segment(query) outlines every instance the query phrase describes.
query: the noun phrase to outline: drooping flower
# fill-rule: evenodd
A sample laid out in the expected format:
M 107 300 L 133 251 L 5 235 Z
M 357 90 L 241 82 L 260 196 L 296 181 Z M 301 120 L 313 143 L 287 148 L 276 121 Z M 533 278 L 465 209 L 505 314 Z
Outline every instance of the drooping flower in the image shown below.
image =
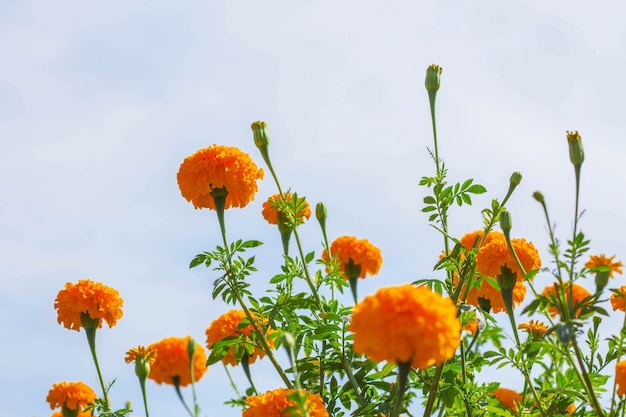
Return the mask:
M 79 381 L 77 382 L 62 382 L 53 384 L 51 389 L 48 394 L 46 399 L 50 405 L 50 408 L 54 410 L 56 408 L 64 407 L 71 410 L 77 410 L 81 413 L 90 403 L 94 402 L 97 396 L 94 390 L 85 383 Z
M 610 269 L 609 273 L 609 277 L 612 278 L 614 277 L 614 273 L 622 274 L 622 269 L 623 265 L 621 261 L 613 262 L 614 258 L 615 260 L 616 255 L 609 257 L 605 256 L 605 254 L 598 255 L 591 255 L 589 259 L 585 264 L 585 268 L 592 269 L 600 267 L 606 267 Z
M 218 342 L 227 337 L 234 337 L 243 336 L 244 344 L 254 352 L 248 356 L 248 363 L 250 364 L 256 361 L 257 358 L 263 358 L 265 354 L 254 342 L 252 337 L 253 331 L 252 323 L 243 327 L 239 327 L 242 321 L 246 316 L 243 310 L 230 310 L 213 321 L 206 330 L 207 341 L 206 341 L 208 349 L 212 349 L 214 343 Z M 227 354 L 222 359 L 222 363 L 234 366 L 238 364 L 235 355 L 235 346 L 231 346 Z M 267 343 L 273 348 L 274 346 L 274 340 L 270 338 Z
M 187 348 L 190 340 L 190 336 L 184 337 L 170 337 L 154 343 L 148 346 L 148 350 L 152 350 L 156 351 L 156 358 L 150 369 L 149 378 L 154 380 L 158 384 L 166 383 L 183 387 L 191 383 L 190 366 L 189 357 Z M 194 379 L 196 382 L 200 380 L 207 370 L 206 363 L 207 359 L 205 351 L 201 346 L 197 346 L 193 357 L 194 373 Z
M 469 290 L 465 302 L 474 305 L 478 307 L 485 308 L 486 305 L 489 305 L 492 313 L 506 312 L 506 307 L 504 303 L 501 291 L 493 287 L 486 279 L 481 284 L 480 288 L 474 287 Z M 516 282 L 512 292 L 514 305 L 520 305 L 524 300 L 526 293 L 526 286 L 524 282 Z
M 258 168 L 249 155 L 235 147 L 220 146 L 215 144 L 200 150 L 185 158 L 178 171 L 177 180 L 182 196 L 193 204 L 196 209 L 205 208 L 216 209 L 211 192 L 216 189 L 224 189 L 227 193 L 224 208 L 237 207 L 244 207 L 252 200 L 258 189 L 256 180 L 263 179 L 263 170 Z
M 282 200 L 281 194 L 276 194 L 269 197 L 268 200 L 263 203 L 263 207 L 262 214 L 268 223 L 273 224 L 278 224 L 279 218 L 279 210 L 277 210 L 276 204 Z M 305 199 L 303 208 L 296 214 L 297 218 L 303 219 L 310 219 L 311 211 L 308 202 L 307 203 Z M 284 200 L 287 201 L 291 201 L 292 197 L 292 193 L 286 193 Z
M 533 339 L 537 339 L 543 337 L 548 330 L 548 326 L 542 322 L 534 320 L 531 320 L 527 323 L 521 323 L 518 325 L 518 329 L 525 330 Z
M 495 390 L 492 394 L 505 406 L 511 411 L 516 412 L 517 410 L 517 404 L 521 403 L 522 399 L 522 395 L 515 391 L 510 389 L 500 387 Z
M 105 320 L 110 327 L 114 326 L 123 315 L 122 309 L 123 305 L 123 300 L 116 289 L 106 286 L 101 283 L 92 281 L 88 279 L 81 279 L 76 284 L 67 282 L 63 290 L 59 290 L 54 306 L 57 311 L 58 316 L 57 320 L 59 324 L 63 324 L 67 329 L 79 331 L 81 327 L 81 313 L 87 313 L 91 319 L 98 320 L 98 328 L 102 326 L 102 321 Z
M 372 244 L 366 239 L 359 239 L 353 236 L 341 236 L 333 241 L 330 246 L 330 250 L 332 255 L 337 257 L 341 265 L 339 269 L 349 276 L 349 271 L 345 271 L 347 266 L 350 270 L 350 265 L 361 268 L 357 278 L 365 278 L 366 274 L 371 276 L 376 275 L 379 271 L 383 261 L 380 249 Z M 328 254 L 323 250 L 322 257 L 323 261 L 328 261 Z
M 612 293 L 610 298 L 610 302 L 614 311 L 619 309 L 626 312 L 626 286 L 622 286 L 616 290 Z
M 572 296 L 571 304 L 574 305 L 581 303 L 583 300 L 591 295 L 589 291 L 585 288 L 578 284 L 574 283 L 573 282 L 571 290 Z M 548 295 L 557 296 L 557 290 L 560 286 L 560 284 L 556 283 L 554 284 L 543 289 L 542 295 L 546 296 L 550 296 Z M 570 294 L 569 283 L 564 283 L 562 290 L 568 300 L 569 300 Z M 552 305 L 547 307 L 547 309 L 553 317 L 558 314 L 558 310 L 556 306 Z M 575 316 L 578 317 L 582 310 L 582 306 L 579 306 L 575 312 Z
M 615 375 L 615 380 L 617 384 L 617 393 L 620 397 L 626 395 L 626 359 L 616 364 Z
M 248 396 L 246 399 L 246 409 L 242 412 L 242 417 L 286 417 L 285 409 L 291 406 L 295 406 L 295 402 L 287 397 L 297 392 L 296 390 L 280 388 L 255 396 Z M 308 408 L 308 413 L 310 417 L 327 417 L 329 416 L 322 399 L 319 394 L 308 393 L 306 401 L 306 405 Z M 296 412 L 288 415 L 292 417 L 302 417 L 301 414 Z
M 460 343 L 461 324 L 457 318 L 457 310 L 452 301 L 424 287 L 417 287 L 408 284 L 399 286 L 381 288 L 375 294 L 366 297 L 354 307 L 350 328 L 354 335 L 354 352 L 366 354 L 371 360 L 406 363 L 417 369 L 423 369 L 435 364 L 439 364 L 453 356 Z

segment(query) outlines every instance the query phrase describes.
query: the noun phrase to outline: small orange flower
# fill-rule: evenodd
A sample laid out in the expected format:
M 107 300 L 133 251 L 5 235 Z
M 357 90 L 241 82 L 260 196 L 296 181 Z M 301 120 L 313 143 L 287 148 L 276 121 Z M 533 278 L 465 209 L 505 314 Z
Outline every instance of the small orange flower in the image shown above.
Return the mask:
M 86 313 L 93 319 L 99 320 L 98 328 L 102 326 L 102 320 L 106 321 L 110 328 L 114 326 L 123 315 L 122 308 L 123 304 L 123 300 L 116 289 L 106 286 L 101 283 L 92 281 L 88 279 L 82 279 L 75 284 L 67 282 L 63 290 L 59 290 L 54 306 L 58 314 L 57 322 L 69 329 L 79 331 L 81 327 L 81 313 Z
M 622 262 L 613 262 L 616 255 L 610 257 L 606 257 L 604 253 L 599 255 L 591 255 L 589 259 L 585 264 L 585 268 L 591 269 L 599 267 L 606 267 L 610 268 L 609 277 L 613 279 L 614 273 L 622 274 L 622 269 L 623 265 Z
M 522 399 L 522 395 L 513 390 L 505 388 L 497 388 L 492 394 L 505 406 L 510 410 L 516 413 L 517 409 L 516 403 L 521 403 Z
M 148 346 L 148 349 L 156 351 L 156 359 L 152 365 L 148 377 L 159 384 L 165 383 L 175 385 L 177 381 L 179 385 L 183 387 L 189 385 L 191 382 L 189 359 L 187 348 L 191 336 L 181 338 L 177 337 L 170 337 L 154 343 Z M 193 357 L 194 371 L 194 378 L 196 382 L 199 381 L 207 370 L 206 362 L 207 360 L 206 354 L 202 346 L 196 344 L 196 350 Z
M 93 416 L 91 413 L 91 411 L 82 411 L 81 413 L 80 411 L 76 417 L 96 417 L 95 413 Z M 61 411 L 54 411 L 51 415 L 51 417 L 63 417 L 63 412 Z
M 500 290 L 496 290 L 486 279 L 482 283 L 480 288 L 474 287 L 469 290 L 466 300 L 466 303 L 474 305 L 478 307 L 484 307 L 479 303 L 479 299 L 489 300 L 491 308 L 491 312 L 496 313 L 504 311 L 506 312 L 506 308 Z M 517 281 L 513 289 L 513 298 L 514 306 L 522 303 L 526 294 L 526 287 L 524 282 Z
M 439 364 L 453 356 L 460 343 L 461 325 L 457 317 L 457 310 L 452 301 L 424 287 L 417 287 L 408 284 L 399 286 L 381 288 L 373 295 L 368 296 L 354 307 L 350 328 L 354 335 L 354 352 L 366 354 L 371 360 L 380 361 L 410 363 L 413 368 L 423 369 L 435 364 Z
M 62 407 L 72 410 L 77 410 L 80 412 L 96 399 L 97 396 L 93 389 L 84 383 L 79 381 L 80 382 L 61 382 L 52 385 L 52 388 L 49 392 L 46 399 L 49 403 L 51 409 Z
M 617 393 L 620 397 L 626 395 L 626 359 L 617 363 L 615 373 L 615 380 L 618 386 Z
M 573 404 L 568 405 L 565 411 L 566 411 L 566 413 L 570 415 L 574 413 L 576 409 L 576 405 L 572 403 Z
M 589 291 L 585 288 L 578 284 L 574 283 L 572 285 L 572 294 L 573 296 L 572 305 L 578 304 L 583 300 L 591 295 Z M 558 283 L 554 284 L 543 289 L 542 294 L 545 296 L 552 295 L 556 296 L 557 292 Z M 558 314 L 558 310 L 556 306 L 549 306 L 548 310 L 553 317 Z M 569 288 L 569 284 L 565 283 L 563 289 L 564 293 L 568 299 L 570 293 Z M 575 312 L 575 316 L 578 317 L 583 307 L 579 307 Z
M 242 417 L 286 417 L 285 408 L 296 405 L 293 401 L 287 397 L 296 392 L 294 389 L 288 389 L 280 388 L 255 396 L 248 396 L 246 399 L 246 409 L 242 412 Z M 310 417 L 328 417 L 329 415 L 319 394 L 308 393 L 306 404 L 308 408 L 308 413 Z M 294 417 L 302 417 L 301 414 L 296 412 L 288 415 Z
M 544 336 L 549 327 L 542 322 L 533 320 L 531 320 L 527 323 L 522 323 L 518 325 L 518 329 L 525 330 L 534 339 L 536 339 Z
M 373 245 L 366 239 L 358 239 L 353 236 L 341 236 L 333 241 L 330 246 L 330 250 L 332 255 L 337 257 L 341 265 L 340 270 L 346 274 L 346 266 L 352 261 L 353 264 L 360 267 L 360 271 L 359 278 L 365 278 L 366 274 L 375 275 L 379 272 L 383 261 L 380 249 Z M 328 263 L 328 255 L 324 249 L 322 255 L 322 259 Z
M 215 144 L 200 150 L 185 158 L 178 171 L 177 180 L 182 196 L 193 204 L 195 208 L 209 208 L 215 210 L 215 205 L 211 193 L 214 189 L 225 188 L 228 193 L 225 202 L 225 208 L 236 207 L 244 207 L 252 200 L 258 189 L 256 180 L 263 179 L 263 170 L 258 168 L 249 155 L 235 147 L 220 146 Z
M 277 209 L 275 205 L 277 202 L 281 201 L 281 194 L 276 194 L 269 197 L 268 200 L 263 203 L 263 207 L 262 214 L 268 223 L 273 224 L 278 224 L 279 211 Z M 304 201 L 305 205 L 302 210 L 296 213 L 297 218 L 304 220 L 310 218 L 311 212 L 308 202 Z M 292 193 L 287 193 L 284 200 L 287 201 L 291 201 L 292 197 Z
M 613 292 L 610 297 L 610 302 L 614 311 L 617 310 L 626 311 L 626 286 L 622 286 Z
M 125 362 L 128 363 L 135 362 L 139 360 L 147 361 L 152 365 L 156 359 L 157 351 L 149 349 L 140 345 L 135 348 L 129 349 L 126 353 Z
M 206 341 L 208 349 L 211 349 L 214 343 L 222 340 L 227 337 L 237 337 L 243 335 L 245 344 L 253 348 L 253 352 L 248 358 L 248 363 L 253 363 L 258 358 L 263 358 L 265 353 L 253 343 L 252 335 L 253 329 L 251 323 L 244 327 L 239 327 L 240 323 L 246 316 L 243 310 L 230 310 L 213 321 L 206 330 L 207 339 Z M 235 357 L 235 346 L 232 346 L 226 356 L 222 358 L 222 363 L 236 366 L 238 363 Z M 274 345 L 274 339 L 268 339 L 268 343 L 273 349 Z

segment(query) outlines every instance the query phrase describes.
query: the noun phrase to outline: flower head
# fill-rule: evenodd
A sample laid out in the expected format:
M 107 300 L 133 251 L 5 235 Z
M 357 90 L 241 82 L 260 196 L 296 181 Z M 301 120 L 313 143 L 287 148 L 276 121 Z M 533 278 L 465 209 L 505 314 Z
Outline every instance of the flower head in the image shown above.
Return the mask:
M 244 340 L 243 344 L 253 350 L 253 353 L 248 355 L 248 363 L 253 363 L 258 358 L 264 357 L 265 353 L 257 347 L 252 338 L 253 328 L 250 323 L 244 327 L 239 327 L 242 321 L 246 316 L 243 310 L 230 310 L 213 321 L 206 330 L 207 340 L 207 347 L 211 350 L 214 343 L 218 342 L 227 337 L 237 337 L 242 336 Z M 235 353 L 235 346 L 231 346 L 227 354 L 222 359 L 222 363 L 234 366 L 238 364 Z M 274 345 L 274 339 L 268 339 L 268 343 L 273 349 Z
M 533 320 L 531 320 L 527 323 L 521 323 L 518 325 L 518 329 L 525 330 L 533 339 L 537 339 L 544 336 L 548 329 L 548 326 L 542 322 Z
M 123 300 L 116 289 L 106 286 L 101 283 L 92 281 L 88 279 L 78 280 L 76 284 L 67 282 L 63 289 L 58 292 L 54 306 L 57 311 L 58 316 L 57 320 L 59 324 L 63 324 L 66 328 L 78 331 L 81 327 L 81 313 L 87 313 L 91 319 L 98 320 L 98 327 L 102 327 L 102 321 L 105 320 L 110 327 L 114 326 L 123 315 L 122 308 L 123 304 Z
M 72 410 L 77 410 L 80 412 L 96 399 L 97 396 L 93 389 L 86 384 L 80 381 L 78 382 L 61 382 L 52 385 L 52 388 L 49 392 L 46 399 L 49 403 L 51 409 L 62 407 Z
M 175 385 L 184 386 L 189 385 L 191 381 L 189 357 L 187 348 L 190 340 L 190 336 L 180 338 L 178 337 L 170 337 L 154 343 L 148 346 L 148 350 L 152 350 L 156 351 L 156 358 L 150 369 L 149 378 L 160 384 L 165 383 Z M 197 346 L 193 357 L 194 373 L 194 380 L 199 381 L 207 370 L 206 363 L 207 359 L 205 351 L 201 346 Z
M 76 417 L 96 417 L 96 415 L 94 413 L 92 416 L 91 410 L 87 411 L 82 411 L 77 414 Z M 52 412 L 51 417 L 64 417 L 62 411 L 57 410 L 57 411 Z
M 269 197 L 267 201 L 263 203 L 263 207 L 262 214 L 265 219 L 271 224 L 278 224 L 279 218 L 279 211 L 275 205 L 282 200 L 281 194 L 276 194 Z M 296 214 L 296 218 L 304 220 L 305 219 L 309 219 L 311 212 L 308 202 L 305 200 L 301 210 Z M 291 201 L 292 197 L 292 193 L 287 193 L 284 198 L 285 201 Z
M 457 310 L 452 301 L 424 287 L 417 287 L 408 284 L 399 286 L 381 288 L 375 294 L 366 297 L 354 307 L 350 328 L 354 335 L 354 350 L 358 353 L 365 353 L 371 360 L 407 363 L 418 369 L 423 369 L 451 358 L 460 343 L 461 324 L 457 318 Z
M 516 403 L 519 404 L 522 400 L 522 395 L 513 390 L 505 388 L 497 388 L 492 394 L 505 406 L 511 411 L 516 412 L 517 408 Z
M 626 395 L 626 359 L 616 364 L 615 375 L 615 380 L 618 386 L 617 389 L 617 393 L 620 397 Z
M 216 189 L 225 189 L 227 193 L 225 201 L 225 208 L 236 207 L 244 207 L 252 200 L 258 189 L 256 180 L 263 179 L 263 170 L 258 168 L 247 153 L 243 152 L 237 148 L 217 145 L 211 145 L 185 158 L 178 171 L 177 179 L 180 190 L 184 198 L 192 203 L 196 209 L 201 208 L 216 209 L 211 192 Z
M 615 255 L 608 257 L 603 254 L 598 255 L 591 255 L 589 259 L 585 264 L 585 268 L 592 269 L 604 267 L 609 269 L 609 277 L 612 278 L 614 277 L 614 273 L 622 274 L 622 269 L 623 265 L 621 261 L 613 262 Z
M 358 278 L 365 278 L 366 274 L 373 275 L 377 274 L 381 267 L 383 259 L 379 248 L 370 243 L 367 239 L 358 239 L 353 236 L 341 236 L 333 241 L 330 246 L 330 250 L 332 255 L 337 257 L 341 265 L 340 270 L 347 276 L 346 266 L 351 264 L 360 268 Z M 322 259 L 328 262 L 328 254 L 324 250 L 322 254 Z
M 626 312 L 626 286 L 622 286 L 618 289 L 613 291 L 610 298 L 610 302 L 614 311 L 619 309 Z
M 248 396 L 246 399 L 246 409 L 242 412 L 242 417 L 286 417 L 285 408 L 297 405 L 288 397 L 296 393 L 296 390 L 280 388 L 255 396 Z M 323 403 L 322 397 L 318 394 L 307 393 L 304 391 L 301 392 L 307 394 L 306 404 L 308 408 L 308 413 L 310 417 L 328 417 L 329 415 Z M 297 417 L 303 417 L 298 413 L 293 413 L 288 416 Z
M 515 273 L 519 282 L 523 281 L 524 277 L 508 247 L 504 235 L 497 233 L 480 248 L 476 258 L 476 270 L 484 276 L 495 278 L 501 273 L 501 267 L 505 265 Z M 531 242 L 521 239 L 511 239 L 511 243 L 520 261 L 526 272 L 537 269 L 541 267 L 541 261 L 538 251 Z
M 573 306 L 581 303 L 583 300 L 591 295 L 587 289 L 578 284 L 573 283 L 571 288 L 572 298 L 571 303 Z M 556 283 L 543 289 L 542 295 L 546 296 L 557 296 L 557 291 L 559 290 L 563 291 L 568 300 L 570 299 L 570 292 L 568 283 L 561 285 Z M 554 305 L 549 305 L 548 310 L 553 317 L 558 314 L 558 308 Z M 582 310 L 582 306 L 579 306 L 575 312 L 575 316 L 578 317 Z
M 131 349 L 126 352 L 125 362 L 128 363 L 135 362 L 135 371 L 137 375 L 145 380 L 145 377 L 149 374 L 151 365 L 155 362 L 157 353 L 157 351 L 153 349 L 149 349 L 140 345 L 135 348 Z

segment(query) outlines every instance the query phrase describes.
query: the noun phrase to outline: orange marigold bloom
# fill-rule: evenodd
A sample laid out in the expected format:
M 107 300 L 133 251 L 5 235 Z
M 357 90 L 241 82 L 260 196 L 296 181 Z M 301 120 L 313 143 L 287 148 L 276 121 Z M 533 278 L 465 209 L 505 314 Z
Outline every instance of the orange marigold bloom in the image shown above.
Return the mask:
M 578 284 L 574 283 L 572 285 L 572 294 L 573 296 L 572 305 L 579 303 L 583 300 L 592 294 L 585 288 Z M 543 296 L 547 296 L 551 294 L 556 296 L 558 283 L 546 287 L 542 292 Z M 558 310 L 556 306 L 549 306 L 547 309 L 553 317 L 558 314 Z M 569 300 L 569 284 L 565 282 L 563 292 Z M 580 306 L 575 312 L 575 316 L 578 317 L 582 309 Z
M 211 349 L 213 344 L 227 337 L 237 337 L 243 335 L 245 340 L 244 344 L 253 348 L 253 352 L 248 358 L 248 363 L 253 363 L 258 358 L 264 357 L 265 353 L 253 343 L 251 338 L 253 331 L 251 323 L 244 327 L 239 327 L 240 323 L 246 316 L 243 310 L 230 310 L 213 321 L 206 330 L 206 334 L 207 338 L 206 343 L 208 348 Z M 231 346 L 226 356 L 222 358 L 222 363 L 236 366 L 238 363 L 235 357 L 235 346 Z M 274 345 L 274 339 L 268 339 L 268 343 L 273 349 Z
M 612 306 L 614 311 L 617 310 L 626 311 L 626 286 L 621 286 L 620 288 L 613 291 L 618 291 L 612 293 L 610 297 L 610 302 Z
M 277 202 L 281 201 L 281 194 L 276 194 L 269 197 L 268 200 L 263 203 L 263 207 L 262 214 L 268 223 L 273 224 L 278 224 L 278 220 L 279 212 L 275 206 Z M 308 202 L 304 201 L 305 205 L 303 209 L 298 213 L 297 212 L 297 217 L 304 219 L 305 218 L 308 220 L 310 218 L 311 212 Z M 285 196 L 284 200 L 291 201 L 292 195 L 289 191 Z
M 399 286 L 381 288 L 375 294 L 366 297 L 354 307 L 350 328 L 354 335 L 354 352 L 366 354 L 371 360 L 410 363 L 413 368 L 423 369 L 435 364 L 439 364 L 453 356 L 460 343 L 461 325 L 457 317 L 457 310 L 452 301 L 424 287 L 417 287 L 408 284 Z
M 521 403 L 522 399 L 522 395 L 513 390 L 505 388 L 497 388 L 492 394 L 505 406 L 510 410 L 516 413 L 517 409 L 516 403 Z
M 503 234 L 496 234 L 482 247 L 481 247 L 476 257 L 476 270 L 484 276 L 488 276 L 495 279 L 501 272 L 501 267 L 505 265 L 515 273 L 518 281 L 523 281 L 524 277 L 509 249 Z M 521 239 L 512 239 L 511 242 L 520 261 L 526 272 L 541 268 L 541 261 L 538 251 L 531 242 Z
M 91 411 L 83 411 L 78 413 L 77 417 L 95 417 L 97 416 L 95 414 L 92 416 Z M 62 411 L 54 411 L 51 415 L 51 417 L 63 417 L 63 415 Z
M 62 407 L 66 407 L 68 409 L 81 411 L 85 408 L 97 398 L 97 396 L 93 389 L 85 383 L 78 381 L 80 382 L 61 382 L 52 385 L 52 388 L 49 392 L 46 399 L 49 403 L 51 409 Z
M 379 271 L 383 261 L 380 249 L 373 245 L 366 239 L 358 239 L 353 236 L 341 236 L 333 241 L 330 246 L 330 250 L 332 255 L 337 257 L 341 265 L 340 269 L 345 275 L 346 270 L 346 266 L 351 260 L 354 265 L 360 266 L 360 273 L 359 278 L 365 278 L 367 273 L 371 276 L 376 275 Z M 328 255 L 324 249 L 322 255 L 322 259 L 328 263 Z
M 147 348 L 140 345 L 135 348 L 129 349 L 126 353 L 125 362 L 128 363 L 134 362 L 138 360 L 141 360 L 149 362 L 151 366 L 156 360 L 157 351 L 152 349 Z
M 589 259 L 585 264 L 585 268 L 591 269 L 599 267 L 606 267 L 610 268 L 609 275 L 610 278 L 613 278 L 615 272 L 616 273 L 622 274 L 622 269 L 623 265 L 621 261 L 613 262 L 616 255 L 610 257 L 606 257 L 604 253 L 599 255 L 591 255 Z
M 258 189 L 256 180 L 263 179 L 263 170 L 259 169 L 248 154 L 235 147 L 220 146 L 215 144 L 200 150 L 185 158 L 178 171 L 177 180 L 182 196 L 193 204 L 195 208 L 209 208 L 215 210 L 215 205 L 211 193 L 214 189 L 225 188 L 228 192 L 225 202 L 225 208 L 236 207 L 244 207 L 252 200 Z
M 576 409 L 576 405 L 572 403 L 573 404 L 568 405 L 568 406 L 565 411 L 566 411 L 566 413 L 571 415 L 572 414 L 574 413 Z
M 534 339 L 539 338 L 544 336 L 548 329 L 548 326 L 542 322 L 534 320 L 531 320 L 527 323 L 522 323 L 518 325 L 518 329 L 524 330 L 530 334 Z
M 471 250 L 473 244 L 476 239 L 477 241 L 477 246 L 481 241 L 485 231 L 482 230 L 475 230 L 477 231 L 467 233 L 462 237 L 459 240 L 464 247 L 468 250 Z M 497 238 L 505 239 L 503 233 L 495 231 L 491 231 L 487 236 L 483 245 L 489 243 L 492 239 Z
M 496 289 L 485 279 L 482 283 L 480 288 L 474 287 L 469 290 L 466 300 L 466 303 L 474 305 L 478 307 L 482 307 L 478 300 L 480 299 L 488 300 L 490 304 L 492 313 L 497 313 L 507 310 L 502 297 L 501 291 Z M 526 287 L 524 282 L 517 281 L 513 289 L 513 298 L 514 306 L 522 303 L 526 294 Z
M 191 336 L 181 337 L 170 337 L 154 343 L 148 346 L 148 350 L 156 350 L 156 359 L 152 365 L 148 377 L 159 384 L 165 383 L 175 385 L 176 379 L 180 386 L 188 386 L 191 382 L 190 367 L 187 347 Z M 207 356 L 202 346 L 196 344 L 196 350 L 193 358 L 194 372 L 194 380 L 199 381 L 207 370 Z
M 626 395 L 626 359 L 616 364 L 615 376 L 615 380 L 618 386 L 617 389 L 617 393 L 620 397 Z
M 88 279 L 83 279 L 75 283 L 66 283 L 64 289 L 60 290 L 57 295 L 54 306 L 57 311 L 58 316 L 57 320 L 59 324 L 63 324 L 68 329 L 79 331 L 81 327 L 81 313 L 86 313 L 93 319 L 99 319 L 98 327 L 102 327 L 102 320 L 106 321 L 110 328 L 114 326 L 123 315 L 122 309 L 123 305 L 123 300 L 116 289 L 106 286 L 101 283 L 92 281 Z
M 297 391 L 293 389 L 288 389 L 280 388 L 255 396 L 248 396 L 246 399 L 246 409 L 242 412 L 242 417 L 286 417 L 288 414 L 284 412 L 285 408 L 296 404 L 287 397 Z M 308 393 L 306 403 L 310 417 L 328 417 L 329 415 L 319 394 Z M 288 415 L 294 417 L 303 417 L 298 413 Z

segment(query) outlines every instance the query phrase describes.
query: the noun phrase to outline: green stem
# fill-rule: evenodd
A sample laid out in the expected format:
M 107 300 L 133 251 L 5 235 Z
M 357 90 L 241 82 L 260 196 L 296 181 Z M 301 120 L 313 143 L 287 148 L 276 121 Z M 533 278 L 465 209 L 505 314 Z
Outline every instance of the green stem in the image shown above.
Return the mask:
M 466 417 L 473 417 L 473 413 L 467 398 L 467 391 L 465 388 L 467 385 L 467 377 L 465 357 L 465 350 L 463 340 L 461 340 L 460 349 L 461 366 L 463 393 L 463 401 L 465 405 L 466 411 Z
M 92 356 L 96 369 L 98 377 L 103 393 L 103 397 L 106 407 L 106 411 L 110 411 L 110 405 L 107 390 L 104 383 L 98 360 L 96 350 L 96 333 L 97 327 L 92 327 L 88 328 L 84 328 L 87 336 L 88 343 Z
M 592 387 L 582 361 L 577 344 L 575 334 L 572 338 L 572 343 L 574 348 L 574 352 L 580 369 L 575 365 L 568 348 L 564 346 L 567 357 L 572 369 L 574 370 L 577 376 L 586 392 L 592 407 L 596 413 L 596 416 L 603 417 L 604 414 L 599 404 Z
M 146 377 L 145 379 L 145 375 L 142 379 L 142 377 L 139 378 L 142 395 L 145 413 L 147 417 L 149 417 L 148 407 L 146 390 L 145 385 Z
M 403 398 L 409 371 L 410 371 L 410 362 L 398 362 L 398 385 L 397 398 L 392 411 L 391 417 L 398 417 L 402 409 L 402 402 Z
M 616 359 L 616 363 L 619 363 L 623 352 L 623 344 L 624 340 L 623 333 L 624 328 L 626 328 L 626 316 L 625 314 L 623 324 L 620 330 L 620 342 L 618 348 Z M 612 397 L 611 404 L 610 414 L 612 417 L 615 404 L 616 390 L 617 386 L 617 382 L 618 381 L 614 380 L 612 394 L 611 399 Z
M 579 217 L 579 197 L 580 181 L 580 177 L 581 165 L 575 165 L 575 212 L 573 232 L 573 237 L 572 242 L 576 241 L 577 228 Z M 570 265 L 569 278 L 570 282 L 573 282 L 574 272 L 574 264 L 577 253 L 573 253 L 571 259 Z
M 178 397 L 186 410 L 189 414 L 192 417 L 196 417 L 185 401 L 180 390 L 180 383 L 179 385 L 178 377 L 174 377 L 174 387 Z
M 236 384 L 233 379 L 231 374 L 230 373 L 226 364 L 222 363 L 226 372 L 227 375 L 230 383 L 232 387 L 236 393 L 238 398 L 241 398 L 242 396 L 239 390 L 238 389 Z
M 428 417 L 431 415 L 433 407 L 435 402 L 436 396 L 436 392 L 438 388 L 439 382 L 441 378 L 445 362 L 437 366 L 434 377 L 429 389 L 429 395 L 423 416 Z

